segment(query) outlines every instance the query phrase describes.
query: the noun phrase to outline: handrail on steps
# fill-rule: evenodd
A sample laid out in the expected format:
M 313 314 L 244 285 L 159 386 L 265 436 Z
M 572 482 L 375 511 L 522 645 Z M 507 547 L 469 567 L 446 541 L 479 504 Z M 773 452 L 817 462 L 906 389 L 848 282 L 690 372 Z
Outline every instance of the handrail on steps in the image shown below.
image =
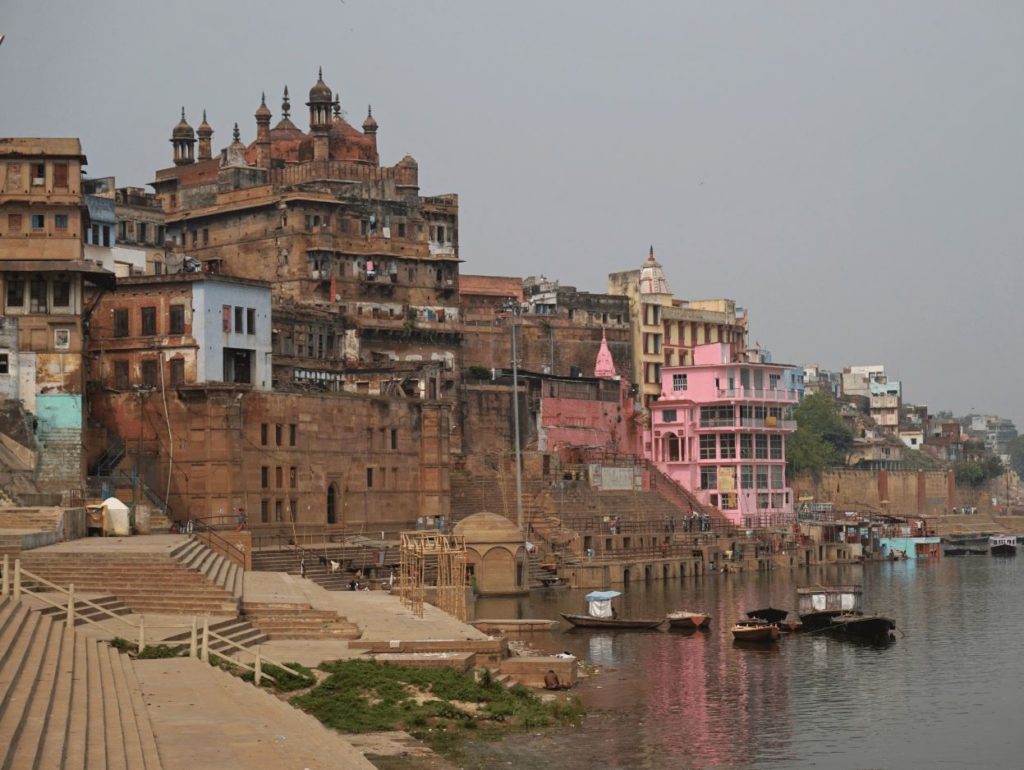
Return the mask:
M 145 632 L 146 626 L 144 616 L 140 616 L 137 624 L 88 599 L 75 597 L 74 584 L 64 588 L 23 568 L 19 558 L 15 558 L 12 582 L 8 555 L 4 554 L 2 560 L 3 569 L 0 581 L 0 598 L 13 597 L 14 601 L 19 601 L 23 592 L 52 607 L 66 610 L 66 627 L 73 630 L 77 618 L 103 628 L 103 621 L 99 621 L 82 614 L 76 615 L 75 602 L 84 604 L 128 626 L 137 631 L 138 649 L 141 653 L 146 647 Z M 209 629 L 209 616 L 204 614 L 201 635 L 198 628 L 197 616 L 193 616 L 191 626 L 174 624 L 160 627 L 170 629 L 191 630 L 189 656 L 208 662 L 211 654 L 253 673 L 258 686 L 264 677 L 276 684 L 276 678 L 261 671 L 263 664 L 269 664 L 297 677 L 302 677 L 301 673 L 262 654 L 259 644 L 254 651 Z M 66 604 L 59 603 L 23 585 L 23 578 L 36 583 L 40 583 L 68 597 Z M 254 657 L 252 665 L 209 648 L 211 639 Z

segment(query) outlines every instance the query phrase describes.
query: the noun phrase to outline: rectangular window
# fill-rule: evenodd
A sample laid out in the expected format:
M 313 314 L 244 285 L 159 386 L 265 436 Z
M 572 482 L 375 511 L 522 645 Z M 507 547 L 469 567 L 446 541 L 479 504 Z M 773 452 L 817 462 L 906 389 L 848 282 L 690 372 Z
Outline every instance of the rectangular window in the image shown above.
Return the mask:
M 147 223 L 143 222 L 139 222 L 137 226 L 137 240 L 143 243 L 147 242 L 148 236 L 148 228 Z
M 31 222 L 32 230 L 36 232 L 42 231 L 45 227 L 45 216 L 42 214 L 31 214 Z
M 783 482 L 783 465 L 774 465 L 770 467 L 770 480 L 772 489 L 782 489 L 784 485 Z
M 256 331 L 256 312 L 254 308 L 246 308 L 246 333 L 250 335 L 255 335 Z
M 278 447 L 283 445 L 282 438 L 282 424 L 275 424 L 275 443 Z
M 6 305 L 8 309 L 23 309 L 25 296 L 25 284 L 24 279 L 15 277 L 9 277 L 7 281 L 7 294 Z
M 9 374 L 9 353 L 5 352 L 0 353 L 0 375 L 5 375 Z
M 156 308 L 152 306 L 141 308 L 141 336 L 155 336 L 157 332 L 156 329 Z
M 677 410 L 673 409 L 663 409 L 662 412 L 662 423 L 675 423 L 677 420 Z
M 261 466 L 261 488 L 265 489 L 269 488 L 269 466 Z
M 162 246 L 165 240 L 165 226 L 161 225 L 157 225 L 155 235 L 155 245 Z
M 767 510 L 769 503 L 769 493 L 757 493 L 757 508 L 761 510 Z
M 48 311 L 47 292 L 47 282 L 43 277 L 32 278 L 30 285 L 30 312 L 35 313 L 44 313 Z
M 366 467 L 366 487 L 369 489 L 373 487 L 373 467 Z
M 204 228 L 202 232 L 203 246 L 208 245 L 210 240 L 209 235 L 209 228 Z
M 54 188 L 64 189 L 68 188 L 68 163 L 53 163 L 53 182 Z
M 298 474 L 296 466 L 291 466 L 289 470 L 289 487 L 293 489 L 297 488 Z
M 156 388 L 158 385 L 158 365 L 156 360 L 151 359 L 149 360 L 144 360 L 141 365 L 141 374 L 142 384 L 147 387 Z
M 275 471 L 275 476 L 276 488 L 281 489 L 284 484 L 284 475 L 282 466 L 276 466 Z
M 260 425 L 260 431 L 261 445 L 265 447 L 268 443 L 268 438 L 269 428 L 268 424 L 265 423 Z
M 781 378 L 779 374 L 769 374 L 769 388 L 774 390 L 778 388 Z
M 65 214 L 55 214 L 54 220 L 54 224 L 55 230 L 60 231 L 66 231 L 68 228 L 68 216 Z
M 289 424 L 289 445 L 293 447 L 296 446 L 297 432 L 297 424 Z
M 175 359 L 170 361 L 170 378 L 172 387 L 184 384 L 184 359 Z
M 770 459 L 783 459 L 783 440 L 781 435 L 770 435 Z
M 114 387 L 118 389 L 127 389 L 129 386 L 129 365 L 127 361 L 123 360 L 114 361 Z
M 184 325 L 185 309 L 183 305 L 171 305 L 169 309 L 169 334 L 176 335 L 181 335 L 185 333 Z
M 769 482 L 768 466 L 761 465 L 757 465 L 755 471 L 755 480 L 757 489 L 767 489 Z
M 275 500 L 275 521 L 279 522 L 283 521 L 283 504 L 281 500 Z
M 127 308 L 116 308 L 113 312 L 114 331 L 113 332 L 114 337 L 126 337 L 129 335 L 128 312 Z
M 688 376 L 684 373 L 673 373 L 673 391 L 687 391 L 687 382 Z
M 715 434 L 701 434 L 699 438 L 700 444 L 700 459 L 716 459 L 716 438 Z
M 719 437 L 720 453 L 721 458 L 726 459 L 734 459 L 736 456 L 736 451 L 735 434 L 723 434 Z
M 269 523 L 269 500 L 263 498 L 260 503 L 260 507 L 261 523 Z
M 222 305 L 222 331 L 226 333 L 231 333 L 231 306 L 227 305 Z
M 755 445 L 755 459 L 768 459 L 768 437 L 764 435 L 757 435 Z
M 234 332 L 239 334 L 244 333 L 244 308 L 240 307 L 234 307 Z
M 31 182 L 32 186 L 43 186 L 45 183 L 45 164 L 41 163 L 30 163 L 31 177 Z
M 12 235 L 22 234 L 23 225 L 22 214 L 18 213 L 8 214 L 8 233 Z
M 297 499 L 292 499 L 289 501 L 290 515 L 290 520 L 293 522 L 297 521 L 298 503 Z
M 100 241 L 100 226 L 96 224 L 92 224 L 88 236 L 88 243 L 92 245 L 99 245 Z
M 105 248 L 111 246 L 111 229 L 109 225 L 102 225 L 102 244 Z
M 710 489 L 717 489 L 717 466 L 701 466 L 701 489 L 709 490 Z
M 740 434 L 740 459 L 753 459 L 753 436 L 750 434 Z
M 740 487 L 743 489 L 753 489 L 753 466 L 747 465 L 741 466 L 740 483 Z

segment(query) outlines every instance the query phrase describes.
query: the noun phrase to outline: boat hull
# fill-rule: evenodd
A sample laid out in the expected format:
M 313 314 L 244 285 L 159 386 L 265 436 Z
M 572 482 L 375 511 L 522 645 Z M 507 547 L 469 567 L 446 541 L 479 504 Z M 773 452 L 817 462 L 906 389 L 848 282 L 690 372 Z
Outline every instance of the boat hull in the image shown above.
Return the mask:
M 853 615 L 837 617 L 828 629 L 829 632 L 841 637 L 873 642 L 882 642 L 891 641 L 894 637 L 895 623 L 892 619 L 881 616 L 868 616 Z
M 763 620 L 769 623 L 779 623 L 785 620 L 789 613 L 787 610 L 784 610 L 768 607 L 747 612 L 747 617 L 751 619 Z
M 687 630 L 708 629 L 712 616 L 700 613 L 684 612 L 682 613 L 673 613 L 668 615 L 667 619 L 671 628 L 676 629 Z
M 804 630 L 812 631 L 826 628 L 832 625 L 835 619 L 843 615 L 852 614 L 841 610 L 824 610 L 800 615 L 800 620 Z
M 596 618 L 588 615 L 565 613 L 560 613 L 563 618 L 573 626 L 579 628 L 629 629 L 652 629 L 656 628 L 664 623 L 664 619 L 641 619 L 619 618 Z
M 737 625 L 732 628 L 732 633 L 735 641 L 742 642 L 771 643 L 775 642 L 779 639 L 780 633 L 778 627 L 774 625 L 767 624 L 763 625 Z
M 999 545 L 991 545 L 990 552 L 992 556 L 1016 556 L 1017 550 L 1016 545 L 1003 544 Z

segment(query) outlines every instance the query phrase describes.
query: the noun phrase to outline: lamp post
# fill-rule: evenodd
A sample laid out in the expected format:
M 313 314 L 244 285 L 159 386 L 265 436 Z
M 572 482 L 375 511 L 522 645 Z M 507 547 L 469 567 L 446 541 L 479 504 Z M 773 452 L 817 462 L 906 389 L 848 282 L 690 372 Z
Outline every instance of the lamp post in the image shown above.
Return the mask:
M 520 433 L 518 399 L 518 378 L 517 339 L 516 330 L 518 317 L 522 311 L 522 307 L 518 301 L 513 298 L 507 298 L 503 304 L 504 311 L 511 314 L 513 387 L 514 450 L 515 466 L 516 496 L 517 526 L 523 533 L 523 519 L 521 481 L 520 441 Z

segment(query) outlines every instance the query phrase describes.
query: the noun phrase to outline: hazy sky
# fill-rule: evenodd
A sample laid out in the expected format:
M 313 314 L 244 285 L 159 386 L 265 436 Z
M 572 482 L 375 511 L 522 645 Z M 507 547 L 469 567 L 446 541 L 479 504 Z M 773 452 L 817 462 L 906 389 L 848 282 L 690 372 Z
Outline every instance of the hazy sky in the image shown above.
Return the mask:
M 605 2 L 312 0 L 280 1 L 3 0 L 0 15 L 0 135 L 80 136 L 94 176 L 116 175 L 119 184 L 142 185 L 171 160 L 170 132 L 183 104 L 194 127 L 205 107 L 221 148 L 238 120 L 245 142 L 254 138 L 254 113 L 263 90 L 277 122 L 283 85 L 290 86 L 295 123 L 306 126 L 305 98 L 319 65 L 356 126 L 372 102 L 384 164 L 410 153 L 419 161 L 422 193 L 460 193 L 463 271 L 486 274 L 543 274 L 583 289 L 604 291 L 608 272 L 639 266 L 652 242 L 677 297 L 731 297 L 750 310 L 752 338 L 773 351 L 776 360 L 830 366 L 879 362 L 903 381 L 906 400 L 961 412 L 982 411 L 1011 417 L 1024 429 L 1022 193 L 1024 189 L 1024 2 Z

